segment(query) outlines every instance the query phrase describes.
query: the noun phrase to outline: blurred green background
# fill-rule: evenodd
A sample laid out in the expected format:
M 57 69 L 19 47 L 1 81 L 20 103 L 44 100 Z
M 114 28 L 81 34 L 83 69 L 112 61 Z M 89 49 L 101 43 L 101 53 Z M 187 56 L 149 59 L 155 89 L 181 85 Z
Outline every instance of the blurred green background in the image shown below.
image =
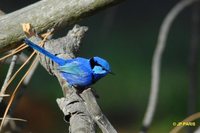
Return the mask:
M 161 23 L 168 12 L 179 0 L 153 0 L 149 1 L 145 0 L 126 0 L 126 1 L 114 7 L 101 11 L 93 16 L 87 18 L 81 21 L 77 24 L 88 26 L 89 30 L 83 42 L 80 52 L 78 56 L 84 57 L 99 56 L 105 58 L 110 62 L 112 69 L 116 74 L 115 76 L 109 75 L 96 83 L 93 87 L 101 97 L 97 100 L 105 114 L 117 130 L 121 133 L 131 133 L 139 131 L 146 108 L 150 89 L 151 69 L 151 61 Z M 161 73 L 161 80 L 158 104 L 152 126 L 149 133 L 161 133 L 168 132 L 173 128 L 172 123 L 180 121 L 187 117 L 187 105 L 189 82 L 188 69 L 189 45 L 191 37 L 191 7 L 180 14 L 171 28 L 167 42 L 166 50 L 163 57 Z M 20 100 L 15 110 L 15 117 L 20 117 L 28 120 L 27 124 L 21 123 L 25 128 L 25 132 L 29 131 L 39 133 L 53 133 L 57 132 L 64 133 L 69 129 L 63 120 L 63 115 L 56 103 L 56 98 L 62 97 L 61 89 L 56 78 L 51 76 L 40 66 L 39 66 L 23 96 Z M 7 13 L 14 11 L 36 1 L 32 0 L 27 1 L 25 0 L 2 0 L 0 3 L 0 8 Z M 4 65 L 0 71 L 0 83 L 2 83 L 9 65 Z M 57 34 L 57 36 L 65 34 L 70 27 L 62 28 L 62 33 Z

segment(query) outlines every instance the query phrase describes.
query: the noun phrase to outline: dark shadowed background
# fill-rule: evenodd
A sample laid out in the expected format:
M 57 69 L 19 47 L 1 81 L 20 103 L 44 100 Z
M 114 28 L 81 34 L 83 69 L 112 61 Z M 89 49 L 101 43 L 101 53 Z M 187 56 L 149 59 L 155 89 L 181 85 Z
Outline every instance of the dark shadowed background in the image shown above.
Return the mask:
M 115 76 L 109 75 L 98 82 L 93 86 L 99 95 L 98 102 L 103 111 L 117 130 L 121 133 L 131 133 L 139 131 L 146 108 L 147 104 L 150 87 L 151 71 L 151 61 L 157 38 L 160 25 L 162 21 L 168 12 L 179 0 L 133 0 L 127 0 L 117 6 L 101 11 L 95 15 L 82 20 L 77 24 L 88 26 L 89 28 L 78 56 L 84 57 L 99 56 L 105 58 L 110 62 L 112 69 L 116 74 Z M 172 123 L 180 121 L 187 117 L 187 101 L 189 81 L 188 70 L 189 44 L 191 36 L 191 7 L 180 14 L 171 28 L 167 42 L 167 45 L 162 64 L 161 75 L 161 82 L 159 96 L 159 100 L 154 120 L 149 133 L 157 133 L 168 132 L 173 128 Z M 56 103 L 56 98 L 62 97 L 62 92 L 56 78 L 51 76 L 40 65 L 38 69 L 35 73 L 29 86 L 24 95 L 20 100 L 14 112 L 16 117 L 27 119 L 27 123 L 18 122 L 25 128 L 24 132 L 44 133 L 67 132 L 68 127 L 63 120 L 63 115 Z M 0 9 L 7 13 L 11 12 L 30 4 L 36 2 L 36 0 L 1 0 L 0 5 Z M 5 77 L 8 65 L 4 65 L 0 70 L 0 83 L 2 84 Z M 54 36 L 57 37 L 66 34 L 70 27 L 66 27 Z

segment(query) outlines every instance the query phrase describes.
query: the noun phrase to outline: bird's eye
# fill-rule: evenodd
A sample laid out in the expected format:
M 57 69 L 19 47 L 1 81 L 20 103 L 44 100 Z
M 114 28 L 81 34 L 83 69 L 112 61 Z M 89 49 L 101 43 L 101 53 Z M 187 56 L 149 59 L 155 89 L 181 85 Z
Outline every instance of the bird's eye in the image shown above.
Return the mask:
M 102 70 L 106 71 L 108 70 L 102 67 Z

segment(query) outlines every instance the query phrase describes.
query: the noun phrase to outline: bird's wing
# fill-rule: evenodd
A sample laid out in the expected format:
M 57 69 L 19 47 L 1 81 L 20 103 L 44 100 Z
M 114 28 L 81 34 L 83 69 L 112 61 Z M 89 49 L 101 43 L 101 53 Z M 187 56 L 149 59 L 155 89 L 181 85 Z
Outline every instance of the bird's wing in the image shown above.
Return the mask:
M 89 68 L 86 67 L 85 64 L 84 64 L 81 62 L 75 61 L 73 61 L 69 63 L 64 64 L 66 65 L 60 66 L 59 66 L 58 70 L 61 72 L 63 72 L 71 74 L 83 76 L 87 76 L 90 72 Z

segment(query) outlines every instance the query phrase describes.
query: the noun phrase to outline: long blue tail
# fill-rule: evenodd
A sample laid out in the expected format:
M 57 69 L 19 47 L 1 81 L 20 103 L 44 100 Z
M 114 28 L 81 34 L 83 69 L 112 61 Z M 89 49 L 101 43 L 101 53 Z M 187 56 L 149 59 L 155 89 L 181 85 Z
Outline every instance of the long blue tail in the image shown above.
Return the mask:
M 51 59 L 59 65 L 61 65 L 61 66 L 65 64 L 66 64 L 66 60 L 59 58 L 47 51 L 41 47 L 35 44 L 28 39 L 26 38 L 25 37 L 24 42 L 34 49 L 45 55 Z

